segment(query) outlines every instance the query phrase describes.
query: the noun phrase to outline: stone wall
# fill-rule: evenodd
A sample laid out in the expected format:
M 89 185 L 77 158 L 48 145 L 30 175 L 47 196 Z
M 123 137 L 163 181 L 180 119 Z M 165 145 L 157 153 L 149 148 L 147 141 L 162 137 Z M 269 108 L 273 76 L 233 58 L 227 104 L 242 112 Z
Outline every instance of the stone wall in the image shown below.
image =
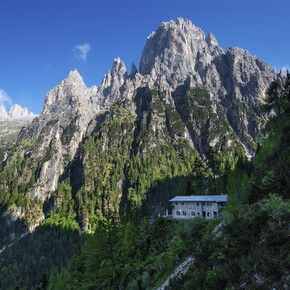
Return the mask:
M 198 216 L 203 217 L 206 219 L 211 219 L 218 216 L 220 207 L 217 202 L 173 202 L 171 203 L 172 209 L 172 218 L 177 219 L 190 219 Z

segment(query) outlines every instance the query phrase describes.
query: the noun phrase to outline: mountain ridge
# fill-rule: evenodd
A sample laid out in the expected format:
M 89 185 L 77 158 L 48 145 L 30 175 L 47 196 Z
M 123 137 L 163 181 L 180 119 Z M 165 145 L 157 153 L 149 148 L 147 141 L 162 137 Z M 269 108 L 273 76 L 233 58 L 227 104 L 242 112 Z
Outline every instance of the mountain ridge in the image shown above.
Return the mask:
M 31 112 L 29 113 L 27 108 L 23 108 L 19 105 L 17 104 L 13 104 L 15 105 L 11 106 L 10 111 L 7 113 L 5 106 L 2 104 L 0 104 L 0 120 L 12 121 L 16 119 L 32 119 L 36 117 L 37 115 Z
M 257 102 L 247 88 L 251 86 L 251 77 L 254 77 L 260 94 L 257 94 L 259 103 L 262 98 L 261 94 L 276 75 L 272 69 L 244 50 L 233 48 L 226 50 L 219 48 L 215 38 L 211 33 L 206 37 L 202 30 L 188 21 L 178 17 L 177 21 L 164 22 L 147 39 L 140 62 L 140 72 L 135 71 L 134 78 L 129 78 L 125 64 L 118 58 L 114 60 L 112 67 L 104 77 L 101 85 L 97 87 L 87 88 L 77 70 L 71 71 L 68 77 L 49 92 L 46 97 L 43 111 L 39 118 L 34 121 L 30 127 L 35 133 L 31 136 L 21 133 L 20 139 L 26 138 L 37 139 L 49 120 L 55 121 L 59 129 L 55 129 L 51 137 L 59 141 L 54 141 L 49 138 L 42 146 L 43 150 L 39 151 L 36 155 L 45 156 L 44 149 L 55 145 L 57 151 L 69 156 L 69 162 L 76 153 L 80 143 L 87 131 L 87 127 L 100 112 L 109 110 L 113 103 L 125 101 L 131 103 L 128 107 L 134 117 L 139 118 L 134 97 L 139 88 L 157 89 L 163 96 L 162 104 L 172 107 L 172 111 L 177 111 L 181 118 L 177 117 L 184 130 L 184 136 L 203 157 L 210 145 L 216 145 L 215 138 L 204 147 L 204 141 L 201 137 L 202 134 L 209 134 L 214 123 L 206 129 L 198 124 L 193 131 L 194 116 L 183 108 L 189 105 L 188 101 L 183 96 L 191 88 L 207 89 L 208 93 L 200 97 L 209 99 L 204 103 L 190 104 L 198 110 L 197 114 L 204 114 L 209 118 L 213 115 L 218 119 L 222 118 L 229 129 L 230 139 L 228 143 L 237 142 L 253 154 L 253 149 L 249 148 L 247 143 L 254 142 L 259 130 L 256 119 L 249 114 L 245 108 L 238 108 L 232 109 L 233 101 L 253 103 L 256 107 Z M 60 138 L 73 119 L 78 116 L 83 116 L 75 120 L 77 129 L 67 145 L 68 150 L 64 150 Z M 244 80 L 243 88 L 247 92 L 241 96 L 239 85 Z M 214 111 L 210 112 L 206 106 L 215 102 Z M 222 66 L 218 63 L 226 57 L 228 66 Z M 223 76 L 232 74 L 236 76 L 223 81 Z M 241 76 L 239 62 L 246 67 Z M 261 74 L 259 67 L 266 71 L 266 78 Z M 50 190 L 55 190 L 58 183 L 54 182 Z M 192 121 L 184 120 L 181 116 L 187 116 Z M 222 104 L 224 109 L 218 110 L 218 104 Z M 64 167 L 60 164 L 60 174 L 64 171 Z M 41 120 L 40 127 L 34 125 Z M 156 128 L 162 129 L 163 125 L 159 124 Z M 256 75 L 252 74 L 251 69 L 256 71 Z M 249 69 L 245 64 L 250 61 Z M 164 125 L 166 117 L 160 123 Z M 49 184 L 49 180 L 45 180 L 44 184 Z M 46 171 L 42 176 L 49 175 Z M 226 118 L 220 117 L 226 113 Z M 250 121 L 252 127 L 247 126 Z M 156 117 L 156 123 L 160 118 Z M 58 126 L 56 120 L 60 121 Z M 80 120 L 85 120 L 83 124 Z M 175 138 L 179 138 L 176 134 Z
M 260 129 L 266 119 L 260 109 L 268 86 L 273 79 L 282 78 L 262 60 L 239 48 L 221 49 L 212 33 L 207 36 L 189 21 L 178 18 L 176 22 L 172 21 L 163 23 L 148 38 L 141 57 L 139 73 L 134 65 L 130 76 L 122 60 L 117 58 L 99 86 L 87 87 L 77 70 L 71 71 L 68 77 L 46 94 L 43 112 L 19 133 L 18 142 L 33 141 L 34 147 L 19 154 L 29 157 L 32 163 L 29 173 L 24 180 L 32 179 L 24 195 L 30 198 L 38 198 L 43 202 L 52 197 L 57 190 L 60 181 L 71 177 L 73 164 L 79 164 L 74 174 L 80 180 L 76 184 L 76 191 L 84 187 L 85 192 L 99 191 L 103 172 L 110 172 L 109 179 L 114 175 L 110 161 L 113 157 L 111 152 L 123 152 L 128 160 L 132 158 L 151 158 L 153 154 L 169 154 L 172 150 L 179 154 L 196 154 L 205 160 L 211 146 L 216 152 L 232 156 L 239 154 L 253 156 L 260 133 Z M 129 182 L 128 176 L 130 169 L 126 162 L 119 162 L 120 184 L 117 188 L 114 198 L 108 194 L 105 199 L 114 199 L 114 209 L 117 213 L 122 200 L 126 200 L 129 193 Z M 105 164 L 96 171 L 93 167 L 98 165 L 91 162 L 83 151 L 88 142 L 92 146 L 99 146 L 99 152 L 91 153 Z M 11 165 L 14 159 L 10 157 L 5 161 L 7 166 Z M 104 195 L 99 202 L 105 208 Z M 103 160 L 102 153 L 107 159 Z

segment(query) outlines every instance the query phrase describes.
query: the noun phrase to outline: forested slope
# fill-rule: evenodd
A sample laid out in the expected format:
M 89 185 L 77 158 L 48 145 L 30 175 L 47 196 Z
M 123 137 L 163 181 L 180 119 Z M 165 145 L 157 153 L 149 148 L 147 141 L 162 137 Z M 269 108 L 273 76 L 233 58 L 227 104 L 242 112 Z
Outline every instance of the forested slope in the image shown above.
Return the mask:
M 264 108 L 272 115 L 265 129 L 265 137 L 253 162 L 241 161 L 227 173 L 227 190 L 229 201 L 221 218 L 215 220 L 207 221 L 197 218 L 188 221 L 176 222 L 162 218 L 156 219 L 153 224 L 149 224 L 146 218 L 137 221 L 125 215 L 124 220 L 116 221 L 112 213 L 108 213 L 100 223 L 95 232 L 83 246 L 81 253 L 71 260 L 68 267 L 62 270 L 60 274 L 54 273 L 50 282 L 50 288 L 72 288 L 76 286 L 81 289 L 151 289 L 161 284 L 173 270 L 185 257 L 192 256 L 195 261 L 186 274 L 181 278 L 171 281 L 169 289 L 221 289 L 230 288 L 259 289 L 286 288 L 289 283 L 289 230 L 290 214 L 288 170 L 289 166 L 289 159 L 290 75 L 288 74 L 284 85 L 274 95 L 272 88 L 279 83 L 273 83 L 269 89 L 267 102 Z

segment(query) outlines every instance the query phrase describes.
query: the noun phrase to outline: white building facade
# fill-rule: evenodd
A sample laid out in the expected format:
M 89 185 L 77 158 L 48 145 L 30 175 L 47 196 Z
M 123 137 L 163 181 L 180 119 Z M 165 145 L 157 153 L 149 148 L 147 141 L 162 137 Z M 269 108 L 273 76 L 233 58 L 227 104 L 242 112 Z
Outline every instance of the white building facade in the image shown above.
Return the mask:
M 190 219 L 198 216 L 206 219 L 210 219 L 218 217 L 220 213 L 221 209 L 225 207 L 227 200 L 227 195 L 206 195 L 204 196 L 177 196 L 169 201 L 171 205 L 172 213 L 172 218 L 177 219 Z

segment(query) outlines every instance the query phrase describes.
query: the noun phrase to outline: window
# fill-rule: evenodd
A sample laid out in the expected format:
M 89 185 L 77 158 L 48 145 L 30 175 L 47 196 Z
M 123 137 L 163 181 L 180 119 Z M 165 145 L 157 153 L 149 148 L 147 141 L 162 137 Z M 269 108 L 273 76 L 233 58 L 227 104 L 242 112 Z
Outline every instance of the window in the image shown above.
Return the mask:
M 192 216 L 195 216 L 195 212 L 193 211 L 191 212 Z
M 207 205 L 205 204 L 207 203 L 202 203 L 203 206 Z
M 217 213 L 218 212 L 214 211 L 214 217 L 217 217 Z
M 197 206 L 199 206 L 199 203 L 197 203 Z
M 210 211 L 209 213 L 208 211 L 207 216 L 210 217 L 211 215 Z
M 186 216 L 186 211 L 183 211 L 183 215 Z
M 178 203 L 174 203 L 177 205 L 178 205 Z
M 199 211 L 198 213 L 197 211 L 197 215 L 200 215 Z
M 179 215 L 180 215 L 180 211 L 176 211 L 176 214 Z
M 181 204 L 184 205 L 184 203 Z

